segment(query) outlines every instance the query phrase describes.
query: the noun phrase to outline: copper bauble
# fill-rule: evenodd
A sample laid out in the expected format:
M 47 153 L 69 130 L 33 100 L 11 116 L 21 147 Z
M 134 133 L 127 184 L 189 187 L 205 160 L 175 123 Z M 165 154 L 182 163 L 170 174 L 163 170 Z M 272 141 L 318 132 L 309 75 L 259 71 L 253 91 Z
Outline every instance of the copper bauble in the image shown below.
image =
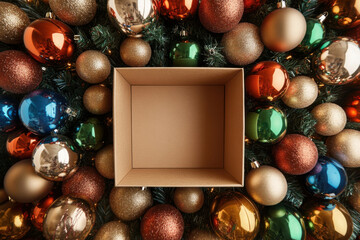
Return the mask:
M 349 37 L 359 42 L 360 42 L 360 25 L 355 28 L 347 30 L 346 33 L 343 35 Z
M 57 20 L 49 18 L 44 18 L 33 21 L 25 30 L 24 35 L 24 43 L 26 48 L 32 57 L 38 61 L 45 64 L 52 65 L 61 65 L 65 64 L 69 60 L 70 60 L 74 52 L 75 47 L 74 42 L 74 34 L 70 27 L 63 23 Z
M 329 27 L 334 28 L 341 29 L 345 29 L 355 27 L 359 25 L 360 25 L 360 19 L 359 2 L 356 0 L 332 0 L 329 5 L 328 8 L 329 15 L 328 19 L 329 23 Z
M 13 93 L 22 94 L 27 93 L 35 89 L 41 83 L 42 79 L 42 71 L 40 65 L 29 56 L 23 52 L 15 50 L 8 50 L 6 51 L 0 52 L 0 87 L 7 91 Z
M 288 174 L 295 175 L 301 175 L 306 173 L 312 170 L 316 164 L 318 159 L 318 151 L 316 145 L 308 138 L 302 135 L 298 134 L 288 134 L 277 144 L 273 148 L 273 154 L 275 162 L 278 168 L 282 171 Z
M 181 240 L 184 230 L 184 221 L 180 212 L 174 207 L 170 205 L 166 204 L 159 204 L 149 209 L 144 216 L 141 221 L 141 235 L 144 240 Z
M 85 92 L 83 96 L 83 103 L 85 108 L 91 113 L 97 115 L 102 115 L 107 113 L 111 111 L 112 109 L 112 91 L 104 85 L 100 84 L 102 85 L 94 85 L 89 87 Z
M 142 67 L 146 65 L 147 65 L 150 60 L 151 56 L 151 49 L 150 44 L 143 40 L 138 38 L 126 38 L 122 43 L 120 47 L 120 54 L 121 58 L 125 64 L 131 67 Z
M 97 232 L 94 238 L 94 240 L 130 240 L 130 231 L 129 227 L 125 224 L 119 221 L 112 221 L 103 225 Z
M 111 69 L 111 65 L 108 57 L 99 51 L 92 50 L 88 50 L 80 54 L 76 61 L 76 71 L 79 77 L 83 80 L 89 83 L 94 84 L 99 83 L 103 81 L 110 75 Z
M 26 209 L 23 205 L 18 203 L 14 203 L 10 201 L 6 201 L 6 202 L 0 205 L 0 239 L 13 240 L 22 239 L 30 229 L 31 225 L 28 220 L 29 214 Z
M 165 16 L 166 16 L 171 19 L 181 20 L 195 15 L 198 5 L 199 1 L 197 0 L 159 0 L 160 4 L 160 13 Z
M 103 177 L 97 172 L 95 168 L 87 166 L 79 168 L 71 177 L 63 181 L 62 186 L 62 193 L 65 195 L 69 195 L 78 198 L 84 199 L 92 202 L 93 203 L 97 203 L 102 197 L 104 193 L 105 189 L 105 181 Z
M 30 216 L 32 224 L 39 230 L 42 231 L 43 227 L 43 223 L 45 216 L 46 213 L 51 204 L 55 201 L 56 197 L 54 193 L 50 193 L 50 194 L 38 202 L 33 208 Z
M 9 198 L 7 194 L 4 189 L 0 189 L 0 204 L 5 202 L 6 201 L 10 200 L 9 199 Z
M 40 137 L 29 131 L 25 130 L 19 130 L 17 131 L 12 133 L 8 136 L 6 144 L 6 149 L 10 156 L 20 159 L 24 159 L 31 158 L 34 149 L 37 144 L 40 140 Z
M 199 7 L 199 18 L 201 23 L 205 28 L 211 32 L 218 33 L 224 33 L 229 31 L 235 27 L 239 23 L 241 19 L 243 14 L 244 8 L 243 0 L 202 0 Z
M 106 146 L 98 151 L 95 157 L 95 166 L 98 172 L 104 177 L 110 179 L 114 179 L 115 175 L 114 164 L 114 148 L 112 144 Z
M 349 198 L 349 203 L 356 211 L 360 213 L 360 180 L 354 184 L 354 190 L 352 194 Z
M 188 240 L 220 240 L 220 238 L 211 231 L 200 229 L 196 228 L 198 229 L 193 229 L 190 233 L 187 239 Z
M 223 35 L 222 39 L 221 44 L 224 48 L 223 50 L 226 58 L 229 62 L 235 65 L 247 65 L 254 62 L 255 60 L 259 58 L 264 48 L 264 46 L 261 41 L 259 29 L 256 25 L 250 23 L 242 22 L 230 31 Z
M 7 172 L 4 178 L 4 188 L 7 194 L 14 200 L 21 203 L 29 203 L 37 201 L 41 199 L 47 195 L 51 190 L 53 186 L 53 182 L 47 180 L 37 175 L 34 170 L 31 160 L 22 160 L 14 164 Z
M 22 39 L 25 28 L 31 23 L 26 13 L 17 6 L 13 4 L 5 2 L 0 2 L 0 41 L 9 44 L 18 44 L 22 42 Z
M 147 187 L 146 189 L 131 187 L 133 188 L 114 187 L 111 192 L 109 198 L 110 206 L 113 212 L 120 220 L 127 221 L 131 221 L 140 218 L 144 214 L 146 210 L 152 206 L 153 202 L 151 192 Z
M 181 211 L 185 213 L 193 213 L 198 211 L 202 208 L 204 201 L 204 194 L 201 188 L 197 187 L 193 187 L 187 188 L 184 187 L 180 188 L 176 188 L 174 195 L 174 202 L 177 208 Z
M 348 121 L 355 122 L 360 122 L 360 91 L 353 91 L 355 92 L 351 92 L 346 98 L 343 107 L 346 113 L 348 120 Z
M 338 105 L 333 103 L 323 103 L 321 104 L 316 106 L 311 112 L 312 115 L 317 122 L 315 126 L 315 131 L 319 134 L 325 136 L 332 136 L 337 134 L 343 130 L 346 124 L 347 120 L 345 111 Z
M 289 87 L 282 98 L 282 100 L 288 107 L 300 109 L 298 108 L 305 108 L 311 105 L 316 99 L 318 95 L 318 86 L 312 78 L 305 76 L 298 76 L 292 79 L 291 79 Z

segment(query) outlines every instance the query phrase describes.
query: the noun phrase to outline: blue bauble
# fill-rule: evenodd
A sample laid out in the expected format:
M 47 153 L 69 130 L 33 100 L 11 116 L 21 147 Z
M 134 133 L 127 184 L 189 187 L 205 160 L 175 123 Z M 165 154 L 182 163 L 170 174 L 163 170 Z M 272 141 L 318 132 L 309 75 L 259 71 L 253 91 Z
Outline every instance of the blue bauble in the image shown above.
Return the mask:
M 321 156 L 315 166 L 310 172 L 305 175 L 305 186 L 307 190 L 315 196 L 324 199 L 332 199 L 338 196 L 343 192 L 347 185 L 348 179 L 347 174 L 343 166 L 339 162 L 334 159 L 329 157 Z
M 53 91 L 49 90 L 40 89 L 32 92 L 25 96 L 21 102 L 19 108 L 19 115 L 22 122 L 25 127 L 31 131 L 37 134 L 41 135 L 48 134 L 55 129 L 59 127 L 64 121 L 67 115 L 65 112 L 67 108 L 67 104 L 65 98 L 59 94 Z
M 0 131 L 8 132 L 16 128 L 17 122 L 17 105 L 12 101 L 7 98 L 3 97 L 0 97 Z

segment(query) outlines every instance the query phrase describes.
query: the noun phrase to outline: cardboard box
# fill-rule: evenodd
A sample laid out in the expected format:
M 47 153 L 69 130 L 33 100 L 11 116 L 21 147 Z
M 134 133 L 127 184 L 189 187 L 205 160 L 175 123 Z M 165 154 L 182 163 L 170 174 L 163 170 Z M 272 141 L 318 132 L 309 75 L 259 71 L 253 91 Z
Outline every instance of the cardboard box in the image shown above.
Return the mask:
M 114 72 L 114 108 L 113 112 L 115 161 L 115 186 L 121 186 L 188 187 L 192 186 L 237 187 L 243 186 L 244 180 L 244 83 L 243 70 L 238 68 L 116 68 Z

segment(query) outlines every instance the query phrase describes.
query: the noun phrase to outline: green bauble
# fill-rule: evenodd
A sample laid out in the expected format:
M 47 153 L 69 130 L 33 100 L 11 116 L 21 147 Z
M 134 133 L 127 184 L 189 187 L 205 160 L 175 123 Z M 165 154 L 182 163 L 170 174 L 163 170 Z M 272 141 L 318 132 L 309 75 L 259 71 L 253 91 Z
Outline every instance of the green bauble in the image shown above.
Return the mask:
M 78 126 L 75 131 L 74 140 L 78 146 L 82 148 L 84 150 L 99 150 L 103 145 L 104 127 L 103 125 L 98 119 L 94 118 L 89 118 Z
M 171 49 L 170 52 L 170 58 L 174 67 L 194 67 L 198 66 L 199 61 L 200 57 L 200 48 L 198 44 L 194 42 L 190 41 L 186 39 L 186 33 L 182 33 L 182 40 L 174 45 Z
M 297 48 L 296 50 L 299 52 L 308 53 L 315 49 L 324 39 L 325 35 L 325 28 L 323 24 L 323 22 L 327 15 L 327 11 L 326 13 L 319 15 L 318 18 L 307 18 L 306 20 L 307 24 L 307 28 L 305 36 L 300 44 Z
M 280 140 L 285 136 L 287 127 L 287 121 L 286 117 L 282 111 L 272 106 L 267 106 L 265 107 L 258 107 L 248 113 L 246 117 L 246 125 L 245 129 L 246 135 L 250 139 L 264 143 L 274 143 Z
M 274 239 L 279 240 L 304 240 L 306 237 L 306 231 L 305 224 L 299 211 L 291 206 L 279 203 L 281 204 L 265 208 L 263 218 L 264 218 L 263 225 L 263 240 L 272 240 Z

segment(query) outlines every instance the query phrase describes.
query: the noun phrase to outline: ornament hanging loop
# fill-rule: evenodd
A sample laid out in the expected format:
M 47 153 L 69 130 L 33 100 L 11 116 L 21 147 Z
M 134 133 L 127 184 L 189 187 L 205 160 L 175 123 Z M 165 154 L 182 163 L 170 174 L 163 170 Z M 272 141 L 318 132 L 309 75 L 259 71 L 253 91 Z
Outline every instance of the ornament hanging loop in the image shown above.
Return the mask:
M 317 20 L 318 19 L 320 23 L 323 23 L 328 16 L 329 15 L 327 11 L 325 11 L 325 12 L 317 16 Z
M 259 162 L 255 160 L 256 161 L 252 161 L 251 163 L 251 167 L 254 169 L 260 168 L 260 163 Z
M 277 3 L 277 8 L 286 8 L 286 1 L 284 0 L 282 0 Z

